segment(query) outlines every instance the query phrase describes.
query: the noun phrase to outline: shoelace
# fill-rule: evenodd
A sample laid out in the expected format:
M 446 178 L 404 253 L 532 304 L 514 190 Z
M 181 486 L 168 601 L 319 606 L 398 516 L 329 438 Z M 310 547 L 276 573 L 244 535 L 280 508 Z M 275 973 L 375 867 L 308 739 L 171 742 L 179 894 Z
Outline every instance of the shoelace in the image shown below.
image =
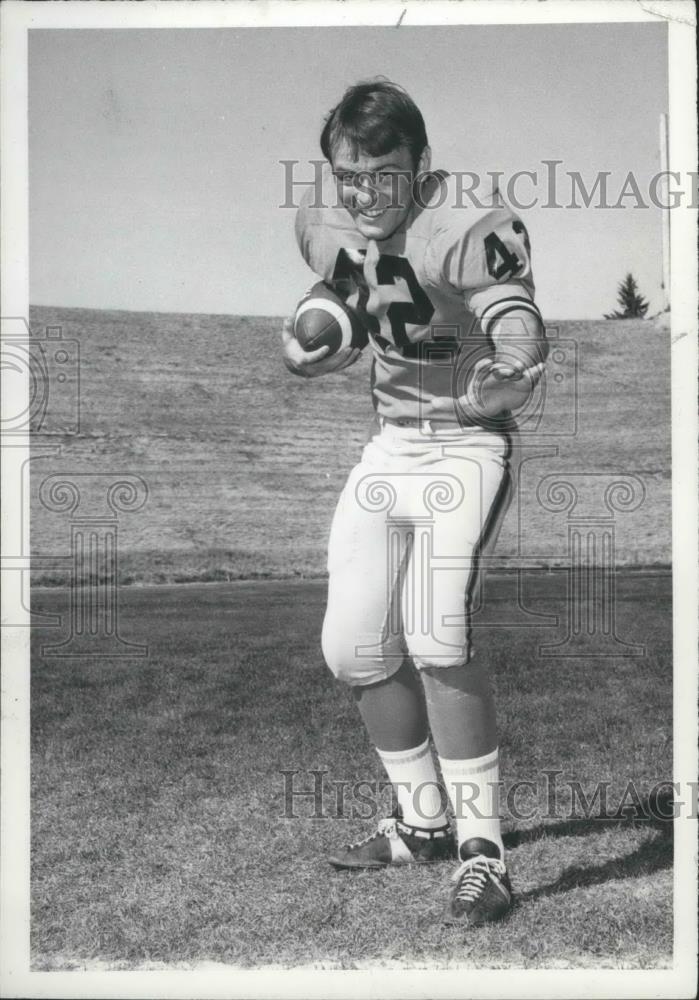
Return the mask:
M 504 877 L 506 870 L 504 863 L 497 859 L 488 858 L 483 855 L 479 855 L 463 862 L 451 880 L 459 884 L 454 897 L 462 901 L 476 901 L 485 887 L 490 876 L 494 874 L 500 877 Z
M 376 831 L 363 839 L 355 843 L 349 844 L 347 849 L 351 850 L 364 845 L 370 842 L 380 836 L 385 836 L 389 839 L 398 839 L 400 835 L 397 828 L 397 821 L 395 817 L 387 817 L 379 821 Z

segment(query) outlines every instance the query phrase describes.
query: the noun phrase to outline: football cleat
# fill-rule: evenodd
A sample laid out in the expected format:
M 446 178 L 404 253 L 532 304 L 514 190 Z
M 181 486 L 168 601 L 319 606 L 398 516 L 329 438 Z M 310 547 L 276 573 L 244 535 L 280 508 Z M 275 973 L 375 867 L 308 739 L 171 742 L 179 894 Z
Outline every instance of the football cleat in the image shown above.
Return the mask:
M 463 924 L 474 926 L 497 921 L 505 917 L 512 905 L 512 889 L 504 862 L 500 858 L 498 848 L 492 842 L 479 838 L 472 838 L 461 845 L 459 853 L 462 863 L 451 879 L 453 884 L 444 920 L 448 924 Z
M 358 842 L 349 845 L 340 853 L 328 859 L 330 864 L 339 869 L 382 868 L 392 865 L 432 863 L 452 859 L 456 856 L 455 843 L 448 824 L 432 829 L 415 827 L 403 822 L 400 813 L 396 812 L 391 817 L 380 820 L 376 832 Z

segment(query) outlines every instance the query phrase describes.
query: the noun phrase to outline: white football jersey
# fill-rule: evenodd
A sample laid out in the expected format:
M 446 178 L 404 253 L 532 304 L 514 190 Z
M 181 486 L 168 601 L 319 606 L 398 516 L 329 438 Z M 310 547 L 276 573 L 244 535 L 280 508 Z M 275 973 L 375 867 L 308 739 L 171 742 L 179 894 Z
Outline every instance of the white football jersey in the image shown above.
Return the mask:
M 458 187 L 458 178 L 438 172 L 428 175 L 404 223 L 388 239 L 369 244 L 357 229 L 347 209 L 339 203 L 335 180 L 327 164 L 323 173 L 322 199 L 314 188 L 308 191 L 296 215 L 296 234 L 300 249 L 308 265 L 358 312 L 368 328 L 373 352 L 372 389 L 378 415 L 393 419 L 431 418 L 431 397 L 462 396 L 474 363 L 484 357 L 508 356 L 524 354 L 533 364 L 546 358 L 546 345 L 542 325 L 536 324 L 536 339 L 522 326 L 514 342 L 500 343 L 493 339 L 495 321 L 518 309 L 536 313 L 528 234 L 522 221 L 504 204 L 496 191 L 483 208 L 475 207 Z M 454 409 L 453 420 L 468 423 Z M 522 347 L 522 337 L 532 340 Z

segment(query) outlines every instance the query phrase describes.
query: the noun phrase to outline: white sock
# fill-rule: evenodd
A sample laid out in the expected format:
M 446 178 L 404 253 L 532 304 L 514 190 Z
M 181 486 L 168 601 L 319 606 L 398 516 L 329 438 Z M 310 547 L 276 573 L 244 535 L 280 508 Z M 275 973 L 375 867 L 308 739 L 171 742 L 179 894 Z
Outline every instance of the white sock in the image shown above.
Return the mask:
M 484 838 L 494 843 L 500 849 L 500 858 L 504 859 L 504 847 L 500 830 L 498 778 L 499 774 L 498 760 L 499 754 L 497 749 L 482 757 L 460 760 L 439 758 L 444 782 L 455 814 L 458 846 L 473 837 Z
M 377 751 L 391 782 L 394 786 L 398 803 L 402 810 L 403 819 L 407 824 L 423 828 L 432 829 L 445 825 L 447 821 L 443 805 L 439 780 L 429 745 L 429 740 L 425 740 L 423 744 L 415 748 L 402 751 Z

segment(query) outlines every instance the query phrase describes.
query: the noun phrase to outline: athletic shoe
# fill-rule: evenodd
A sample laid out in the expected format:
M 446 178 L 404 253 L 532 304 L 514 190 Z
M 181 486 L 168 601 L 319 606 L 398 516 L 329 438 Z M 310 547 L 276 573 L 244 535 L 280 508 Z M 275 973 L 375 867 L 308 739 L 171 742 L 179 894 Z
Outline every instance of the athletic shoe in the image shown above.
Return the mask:
M 402 821 L 400 813 L 396 812 L 391 817 L 380 820 L 376 831 L 365 839 L 349 845 L 340 853 L 328 859 L 331 864 L 338 869 L 383 868 L 391 865 L 432 863 L 452 859 L 456 856 L 454 840 L 448 824 L 434 829 L 414 827 Z
M 461 845 L 459 854 L 463 862 L 452 878 L 453 885 L 444 920 L 448 924 L 463 924 L 476 926 L 502 919 L 510 910 L 512 903 L 512 889 L 505 865 L 495 844 L 482 838 L 472 838 Z

